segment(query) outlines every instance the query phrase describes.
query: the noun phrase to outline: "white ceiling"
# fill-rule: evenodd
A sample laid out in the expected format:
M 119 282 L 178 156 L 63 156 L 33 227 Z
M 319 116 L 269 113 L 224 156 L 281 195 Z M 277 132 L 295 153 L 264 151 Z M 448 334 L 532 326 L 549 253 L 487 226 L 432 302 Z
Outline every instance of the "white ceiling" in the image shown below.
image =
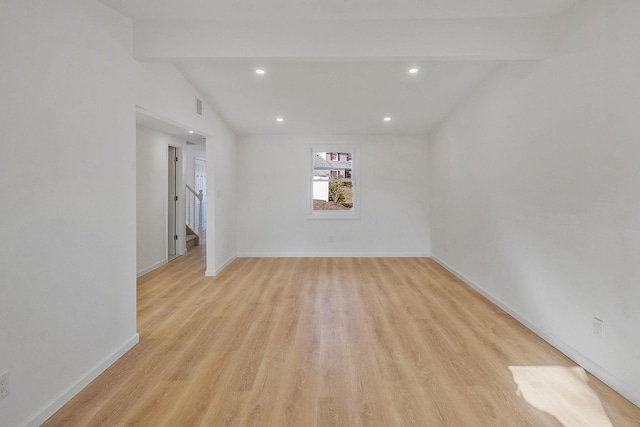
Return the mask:
M 425 135 L 496 66 L 497 62 L 487 61 L 466 62 L 462 61 L 348 61 L 215 61 L 211 60 L 177 64 L 178 68 L 196 87 L 205 88 L 203 95 L 231 126 L 242 134 L 284 133 L 291 134 L 382 134 L 395 133 Z M 409 67 L 418 67 L 419 73 L 409 74 Z M 261 77 L 255 73 L 257 67 L 266 70 Z M 383 120 L 385 115 L 393 118 L 389 123 Z M 278 116 L 285 120 L 281 123 L 275 121 Z
M 100 0 L 134 20 L 134 46 L 138 42 L 137 54 L 146 49 L 149 53 L 144 60 L 173 61 L 182 73 L 237 134 L 398 134 L 427 135 L 463 99 L 505 60 L 535 59 L 540 40 L 549 40 L 530 19 L 554 15 L 583 0 L 207 0 Z M 528 51 L 519 59 L 517 51 L 521 46 Z M 415 76 L 408 73 L 409 67 L 420 68 Z M 260 67 L 267 72 L 261 77 L 254 72 Z M 346 47 L 341 49 L 336 40 L 344 41 Z M 389 123 L 382 120 L 385 116 L 393 118 Z M 276 122 L 276 117 L 284 117 L 283 123 Z

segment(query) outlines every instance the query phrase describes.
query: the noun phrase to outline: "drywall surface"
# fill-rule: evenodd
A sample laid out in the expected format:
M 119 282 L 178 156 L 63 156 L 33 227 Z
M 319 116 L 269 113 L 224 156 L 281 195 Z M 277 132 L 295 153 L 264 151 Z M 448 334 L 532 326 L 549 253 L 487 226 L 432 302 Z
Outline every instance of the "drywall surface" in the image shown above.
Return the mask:
M 168 216 L 168 147 L 172 146 L 186 150 L 185 140 L 139 125 L 136 128 L 136 203 L 136 215 L 137 221 L 136 234 L 137 274 L 145 273 L 161 265 L 167 261 Z M 179 206 L 185 206 L 181 197 Z M 181 233 L 185 230 L 176 230 Z
M 640 336 L 637 329 L 640 324 L 640 197 L 640 121 L 637 116 L 640 109 L 640 2 L 617 0 L 605 2 L 587 1 L 557 18 L 558 28 L 566 37 L 554 56 L 542 62 L 507 64 L 487 81 L 433 133 L 430 147 L 431 223 L 433 256 L 503 306 L 566 353 L 639 405 L 640 401 Z M 593 317 L 604 320 L 603 337 L 593 336 Z
M 240 256 L 427 256 L 429 252 L 427 165 L 427 139 L 418 137 L 378 136 L 249 136 L 238 139 L 238 252 Z M 311 175 L 311 146 L 355 147 L 357 160 L 356 178 L 359 182 L 359 219 L 310 219 Z
M 112 362 L 137 342 L 135 288 L 135 134 L 134 63 L 131 57 L 131 22 L 96 1 L 72 0 L 7 0 L 0 3 L 0 126 L 2 130 L 2 155 L 0 159 L 0 178 L 2 193 L 0 231 L 4 239 L 0 249 L 0 372 L 10 372 L 10 395 L 0 402 L 0 427 L 38 425 Z
M 227 128 L 221 128 L 215 135 L 207 137 L 206 145 L 207 149 L 207 236 L 207 275 L 215 275 L 237 257 L 237 193 L 238 189 L 237 178 L 237 156 L 236 136 Z M 211 253 L 215 253 L 215 257 L 211 257 Z
M 136 62 L 136 102 L 141 112 L 184 128 L 196 131 L 199 134 L 213 134 L 217 132 L 220 125 L 224 126 L 217 114 L 210 106 L 203 101 L 203 107 L 202 116 L 196 113 L 196 98 L 203 100 L 202 96 L 197 91 L 171 63 L 163 62 Z
M 188 20 L 169 26 L 161 20 L 138 21 L 135 25 L 135 40 L 134 47 L 136 58 L 150 60 L 164 60 L 178 58 L 333 58 L 418 57 L 451 58 L 456 59 L 465 58 L 522 59 L 541 58 L 552 52 L 554 45 L 547 37 L 546 30 L 547 19 L 543 17 L 529 18 L 493 19 L 412 19 L 370 20 L 366 19 L 314 20 L 292 20 L 280 19 L 277 26 L 268 20 L 194 21 Z

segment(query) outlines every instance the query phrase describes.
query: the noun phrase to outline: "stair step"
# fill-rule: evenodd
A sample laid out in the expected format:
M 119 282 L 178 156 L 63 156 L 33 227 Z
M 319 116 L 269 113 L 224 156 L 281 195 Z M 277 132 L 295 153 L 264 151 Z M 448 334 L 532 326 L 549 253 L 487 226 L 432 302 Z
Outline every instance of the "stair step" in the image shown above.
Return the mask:
M 186 248 L 188 249 L 196 246 L 199 245 L 199 240 L 197 235 L 191 234 L 187 234 L 186 237 Z

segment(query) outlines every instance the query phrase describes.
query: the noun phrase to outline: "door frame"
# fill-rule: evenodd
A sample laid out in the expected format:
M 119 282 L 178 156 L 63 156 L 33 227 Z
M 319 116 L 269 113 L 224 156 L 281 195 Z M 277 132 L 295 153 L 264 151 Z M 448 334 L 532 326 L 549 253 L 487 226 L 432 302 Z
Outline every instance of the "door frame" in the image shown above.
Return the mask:
M 184 152 L 183 147 L 168 144 L 167 149 L 167 199 L 166 214 L 167 248 L 166 252 L 169 258 L 182 255 L 186 252 L 186 214 L 184 172 Z M 171 150 L 175 149 L 175 156 L 178 160 L 172 162 L 175 166 L 175 195 L 178 199 L 175 202 L 175 231 L 174 235 L 178 236 L 175 242 L 175 255 L 169 255 L 170 235 L 171 230 L 169 222 L 170 220 L 169 209 L 171 201 L 170 198 L 173 194 L 169 193 L 170 157 Z

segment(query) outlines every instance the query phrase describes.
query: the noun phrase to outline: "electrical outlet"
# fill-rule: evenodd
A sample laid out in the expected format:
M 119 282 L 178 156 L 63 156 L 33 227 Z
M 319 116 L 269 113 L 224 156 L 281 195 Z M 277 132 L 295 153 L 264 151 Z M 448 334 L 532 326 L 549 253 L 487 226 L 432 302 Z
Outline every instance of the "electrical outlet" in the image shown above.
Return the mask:
M 7 371 L 0 375 L 0 400 L 3 399 L 8 396 L 9 392 L 9 372 Z
M 603 320 L 600 319 L 596 317 L 594 317 L 593 322 L 593 334 L 598 337 L 602 337 L 603 331 Z

